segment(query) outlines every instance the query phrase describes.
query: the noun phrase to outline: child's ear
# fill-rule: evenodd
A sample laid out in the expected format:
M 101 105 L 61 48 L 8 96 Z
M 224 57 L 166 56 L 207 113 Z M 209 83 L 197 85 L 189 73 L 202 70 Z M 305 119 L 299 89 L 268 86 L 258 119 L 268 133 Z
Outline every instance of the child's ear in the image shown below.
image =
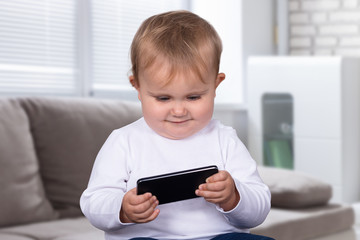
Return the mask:
M 129 80 L 132 86 L 137 90 L 138 90 L 139 86 L 138 81 L 136 81 L 134 76 L 132 74 L 130 77 L 129 75 Z
M 137 90 L 138 94 L 138 98 L 141 102 L 141 98 L 139 89 L 139 85 L 138 80 L 137 82 L 132 74 L 130 77 L 129 75 L 129 80 L 132 86 Z
M 225 76 L 226 77 L 224 73 L 220 73 L 217 75 L 215 88 L 217 88 L 222 81 L 225 80 Z

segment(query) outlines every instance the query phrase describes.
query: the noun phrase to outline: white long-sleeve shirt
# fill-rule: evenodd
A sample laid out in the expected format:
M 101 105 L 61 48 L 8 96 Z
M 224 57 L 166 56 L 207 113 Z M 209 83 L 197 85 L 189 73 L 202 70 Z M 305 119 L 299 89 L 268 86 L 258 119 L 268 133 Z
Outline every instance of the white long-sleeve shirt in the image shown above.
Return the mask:
M 203 129 L 197 133 L 185 139 L 179 140 L 173 140 L 162 137 L 155 132 L 146 124 L 145 120 L 142 118 L 135 122 L 112 132 L 101 149 L 95 161 L 87 189 L 83 193 L 80 200 L 81 209 L 85 215 L 94 226 L 105 231 L 106 240 L 129 239 L 135 237 L 151 237 L 159 239 L 209 239 L 217 235 L 229 232 L 247 232 L 264 221 L 270 209 L 270 193 L 268 187 L 263 183 L 258 174 L 256 164 L 232 128 L 222 125 L 219 121 L 213 120 Z M 216 205 L 208 202 L 201 198 L 192 199 L 159 205 L 160 213 L 156 219 L 150 222 L 142 224 L 132 224 L 120 222 L 119 215 L 123 197 L 126 192 L 136 187 L 136 183 L 139 178 L 206 166 L 215 164 L 219 169 L 228 171 L 234 179 L 240 198 L 238 205 L 231 211 L 225 212 Z

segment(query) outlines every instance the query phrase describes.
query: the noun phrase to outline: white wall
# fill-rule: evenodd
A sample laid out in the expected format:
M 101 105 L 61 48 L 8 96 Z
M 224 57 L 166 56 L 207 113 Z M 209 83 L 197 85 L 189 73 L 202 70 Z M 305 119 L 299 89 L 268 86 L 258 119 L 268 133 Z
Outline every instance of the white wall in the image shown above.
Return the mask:
M 236 131 L 238 136 L 245 145 L 247 146 L 248 142 L 248 116 L 247 109 L 243 106 L 238 107 L 236 108 L 232 106 L 216 105 L 214 111 L 214 118 L 219 120 L 225 125 L 233 127 Z
M 275 52 L 274 39 L 274 0 L 228 0 L 224 1 L 214 0 L 192 0 L 190 8 L 192 11 L 210 22 L 218 32 L 223 42 L 223 52 L 221 61 L 220 70 L 226 74 L 226 79 L 220 86 L 217 92 L 216 104 L 242 104 L 246 102 L 245 96 L 246 76 L 246 63 L 248 55 L 270 55 Z
M 220 70 L 226 74 L 226 79 L 219 87 L 217 91 L 215 112 L 214 117 L 220 120 L 225 124 L 235 128 L 239 136 L 246 145 L 247 142 L 247 123 L 246 100 L 246 94 L 245 90 L 246 84 L 246 67 L 247 57 L 251 55 L 271 55 L 275 53 L 274 38 L 274 26 L 275 22 L 274 15 L 274 0 L 227 0 L 223 1 L 215 0 L 192 0 L 190 7 L 192 11 L 210 22 L 218 32 L 223 42 L 223 54 L 222 56 Z
M 242 13 L 243 17 L 242 33 L 243 37 L 242 43 L 243 51 L 243 60 L 247 66 L 248 56 L 258 56 L 273 55 L 277 52 L 275 43 L 276 7 L 276 0 L 242 0 L 243 9 Z M 246 89 L 246 75 L 247 77 L 246 67 L 244 67 L 243 73 L 245 81 L 244 82 L 243 88 Z M 247 102 L 246 95 L 248 94 L 244 90 L 245 98 L 245 103 Z
M 216 0 L 193 0 L 191 3 L 191 10 L 211 23 L 217 31 L 221 38 L 223 43 L 223 51 L 220 68 L 220 71 L 226 73 L 226 80 L 221 84 L 217 92 L 216 103 L 237 103 L 239 104 L 243 102 L 243 89 L 242 78 L 243 66 L 244 66 L 242 57 L 242 38 L 241 31 L 242 27 L 241 10 L 242 8 L 241 1 L 235 0 L 220 1 Z

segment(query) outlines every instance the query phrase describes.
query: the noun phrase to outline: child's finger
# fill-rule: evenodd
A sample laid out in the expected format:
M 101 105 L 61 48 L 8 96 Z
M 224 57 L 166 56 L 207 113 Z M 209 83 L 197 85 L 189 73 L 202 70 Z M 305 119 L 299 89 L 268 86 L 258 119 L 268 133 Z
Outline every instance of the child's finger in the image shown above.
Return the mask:
M 152 221 L 159 215 L 160 211 L 159 209 L 154 209 L 156 210 L 152 211 L 150 215 L 144 216 L 138 218 L 137 223 L 144 223 Z
M 225 190 L 226 186 L 225 182 L 216 182 L 212 183 L 209 183 L 205 184 L 205 187 L 207 191 L 210 191 L 217 192 Z
M 147 201 L 149 202 L 144 203 L 140 205 L 139 204 L 135 210 L 134 208 L 134 215 L 135 215 L 139 218 L 147 218 L 151 215 L 158 205 L 158 203 L 157 201 L 153 202 Z
M 152 194 L 150 193 L 146 193 L 141 195 L 137 195 L 136 192 L 136 188 L 133 189 L 128 192 L 132 191 L 131 192 L 131 196 L 130 203 L 132 205 L 138 205 L 147 201 L 152 197 Z
M 160 210 L 159 209 L 155 209 L 152 213 L 146 220 L 146 222 L 153 221 L 156 217 L 157 219 L 158 214 L 159 216 Z
M 221 171 L 223 170 L 220 171 L 217 173 L 213 175 L 206 179 L 206 182 L 209 183 L 220 181 L 224 181 L 227 177 L 227 172 L 225 171 Z
M 150 210 L 154 210 L 155 208 L 158 204 L 158 202 L 155 196 L 152 196 L 150 199 L 137 205 L 133 205 L 133 210 L 135 214 L 142 214 Z
M 206 201 L 214 203 L 220 202 L 223 196 L 221 193 L 222 192 L 218 192 L 206 191 L 198 190 L 195 192 L 197 196 L 203 197 Z
M 152 197 L 147 201 L 138 205 L 131 206 L 130 213 L 131 211 L 131 218 L 133 222 L 142 223 L 148 222 L 157 217 L 159 211 L 155 208 L 157 207 L 159 203 L 155 196 Z M 154 211 L 156 212 L 154 215 Z
M 222 181 L 221 182 L 217 181 L 219 182 L 213 182 L 202 184 L 199 186 L 199 190 L 204 191 L 212 191 L 216 192 L 223 191 L 226 189 L 226 182 Z

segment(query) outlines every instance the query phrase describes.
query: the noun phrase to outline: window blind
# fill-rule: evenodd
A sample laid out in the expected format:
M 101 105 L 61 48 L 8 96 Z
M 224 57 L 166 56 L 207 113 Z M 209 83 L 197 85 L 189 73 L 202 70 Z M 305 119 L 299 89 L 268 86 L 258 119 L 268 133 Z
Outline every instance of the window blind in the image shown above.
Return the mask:
M 141 23 L 147 18 L 152 15 L 171 10 L 188 9 L 188 2 L 183 0 L 159 0 L 155 1 L 141 0 L 109 0 L 105 1 L 101 0 L 93 0 L 92 11 L 92 74 L 93 80 L 92 89 L 95 95 L 100 92 L 114 92 L 117 94 L 125 94 L 130 91 L 134 91 L 128 81 L 128 77 L 131 68 L 129 52 L 132 39 Z
M 154 1 L 144 0 L 16 0 L 0 0 L 0 95 L 70 95 L 81 96 L 98 95 L 102 97 L 115 97 L 131 98 L 135 92 L 128 82 L 128 73 L 130 69 L 129 52 L 131 42 L 134 35 L 142 21 L 151 15 L 170 10 L 189 9 L 189 0 L 158 0 Z
M 36 93 L 41 94 L 76 94 L 78 88 L 76 80 L 77 73 L 76 40 L 75 36 L 76 26 L 76 2 L 72 0 L 48 0 L 44 1 L 40 0 L 0 0 L 0 94 L 32 94 Z

